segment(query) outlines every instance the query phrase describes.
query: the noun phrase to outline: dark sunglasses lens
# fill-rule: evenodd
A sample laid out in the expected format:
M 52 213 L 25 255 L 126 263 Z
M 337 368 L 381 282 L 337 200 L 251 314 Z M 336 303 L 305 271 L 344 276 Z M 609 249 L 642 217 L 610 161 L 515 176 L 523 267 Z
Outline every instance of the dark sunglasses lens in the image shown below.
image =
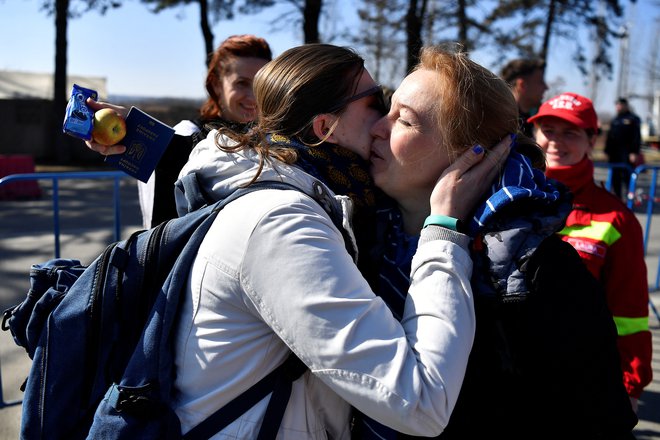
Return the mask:
M 387 114 L 389 110 L 389 106 L 386 101 L 385 98 L 384 93 L 382 89 L 378 89 L 380 90 L 375 94 L 375 97 L 377 101 L 377 108 L 381 113 L 386 114 Z
M 381 86 L 377 86 L 362 93 L 362 97 L 371 97 L 372 102 L 371 107 L 374 108 L 384 115 L 388 113 L 388 107 L 386 104 L 383 90 Z
M 338 104 L 332 107 L 327 111 L 331 113 L 344 108 L 353 102 L 363 98 L 369 97 L 373 95 L 376 101 L 376 108 L 384 114 L 388 112 L 388 107 L 386 104 L 382 87 L 377 86 L 352 96 L 344 100 Z

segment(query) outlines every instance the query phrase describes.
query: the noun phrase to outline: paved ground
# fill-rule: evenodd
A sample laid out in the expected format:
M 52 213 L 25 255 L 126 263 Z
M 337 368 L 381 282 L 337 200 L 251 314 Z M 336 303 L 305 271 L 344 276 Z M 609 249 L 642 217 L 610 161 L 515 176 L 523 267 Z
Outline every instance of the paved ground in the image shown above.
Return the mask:
M 52 234 L 51 203 L 48 197 L 35 201 L 0 201 L 0 296 L 0 311 L 22 299 L 27 289 L 27 274 L 32 263 L 45 261 L 53 257 L 54 249 Z M 111 181 L 82 181 L 73 187 L 61 182 L 60 191 L 62 218 L 62 257 L 76 256 L 87 264 L 101 252 L 106 245 L 113 241 L 113 219 Z M 650 320 L 654 341 L 654 381 L 646 390 L 641 399 L 639 413 L 640 422 L 635 432 L 637 440 L 660 439 L 660 323 L 652 314 Z M 4 403 L 21 399 L 21 393 L 18 389 L 29 369 L 29 360 L 26 354 L 14 344 L 7 332 L 0 332 L 0 370 Z M 123 237 L 140 228 L 141 220 L 138 207 L 135 180 L 124 179 L 121 186 Z M 0 409 L 0 440 L 17 439 L 20 422 L 20 404 Z M 648 253 L 655 256 L 647 259 L 650 286 L 655 283 L 655 275 L 660 253 L 660 217 L 654 221 L 657 229 L 651 236 Z M 660 309 L 660 292 L 652 292 L 652 299 Z M 42 184 L 47 194 L 50 184 Z M 640 222 L 645 220 L 640 214 Z
M 42 199 L 34 201 L 0 201 L 0 291 L 0 311 L 21 301 L 27 292 L 30 264 L 46 261 L 54 257 L 55 248 L 53 239 L 52 202 L 50 196 L 51 181 L 42 181 L 40 185 L 44 193 Z M 65 258 L 74 257 L 88 265 L 109 243 L 114 242 L 114 215 L 112 195 L 113 179 L 76 181 L 64 180 L 59 183 L 61 235 L 61 256 Z M 30 362 L 24 350 L 14 344 L 9 332 L 0 331 L 0 369 L 4 402 L 11 402 L 23 398 L 19 388 L 29 370 Z M 134 179 L 122 179 L 120 184 L 122 239 L 134 230 L 141 228 L 141 218 L 137 196 L 137 187 Z M 0 440 L 17 439 L 20 425 L 20 404 L 0 409 Z

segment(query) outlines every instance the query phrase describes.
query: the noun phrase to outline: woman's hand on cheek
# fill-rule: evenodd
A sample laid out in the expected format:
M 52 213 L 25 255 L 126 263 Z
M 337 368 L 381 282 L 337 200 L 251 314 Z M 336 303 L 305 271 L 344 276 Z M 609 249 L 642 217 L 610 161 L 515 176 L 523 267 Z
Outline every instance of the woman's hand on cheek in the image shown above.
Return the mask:
M 102 155 L 106 156 L 110 155 L 121 154 L 126 151 L 126 146 L 119 144 L 109 146 L 96 143 L 92 140 L 88 141 L 85 141 L 86 146 L 90 149 Z M 91 108 L 92 110 L 97 111 L 103 108 L 110 108 L 117 111 L 125 120 L 129 111 L 125 107 L 104 102 L 97 102 L 90 98 L 88 98 L 86 102 L 87 106 Z
M 443 215 L 453 217 L 465 222 L 473 211 L 502 168 L 510 151 L 511 139 L 507 136 L 492 149 L 486 152 L 481 146 L 477 145 L 463 153 L 459 158 L 444 171 L 432 192 L 430 202 L 432 215 Z

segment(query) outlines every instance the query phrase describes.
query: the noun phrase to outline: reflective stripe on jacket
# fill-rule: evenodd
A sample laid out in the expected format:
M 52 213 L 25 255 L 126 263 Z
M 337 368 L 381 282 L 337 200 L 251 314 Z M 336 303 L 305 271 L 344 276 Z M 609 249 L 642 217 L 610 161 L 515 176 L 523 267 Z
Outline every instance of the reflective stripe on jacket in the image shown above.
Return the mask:
M 614 195 L 593 183 L 593 163 L 586 157 L 581 163 L 572 166 L 548 169 L 545 174 L 566 184 L 574 194 L 573 210 L 567 219 L 565 228 L 559 233 L 563 240 L 569 243 L 576 249 L 590 271 L 605 287 L 608 305 L 614 318 L 619 338 L 618 344 L 621 357 L 625 384 L 629 394 L 638 398 L 643 389 L 652 379 L 651 359 L 652 347 L 648 323 L 648 286 L 647 273 L 644 257 L 642 229 L 634 214 Z

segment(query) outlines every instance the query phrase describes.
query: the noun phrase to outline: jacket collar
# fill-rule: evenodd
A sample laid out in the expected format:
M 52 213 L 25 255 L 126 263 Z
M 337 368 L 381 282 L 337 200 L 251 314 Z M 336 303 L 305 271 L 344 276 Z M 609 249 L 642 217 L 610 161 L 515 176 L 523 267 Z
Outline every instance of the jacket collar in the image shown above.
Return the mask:
M 593 182 L 594 165 L 592 161 L 586 156 L 576 164 L 569 166 L 550 167 L 546 169 L 546 176 L 559 181 L 566 185 L 574 194 L 578 194 L 586 187 Z

